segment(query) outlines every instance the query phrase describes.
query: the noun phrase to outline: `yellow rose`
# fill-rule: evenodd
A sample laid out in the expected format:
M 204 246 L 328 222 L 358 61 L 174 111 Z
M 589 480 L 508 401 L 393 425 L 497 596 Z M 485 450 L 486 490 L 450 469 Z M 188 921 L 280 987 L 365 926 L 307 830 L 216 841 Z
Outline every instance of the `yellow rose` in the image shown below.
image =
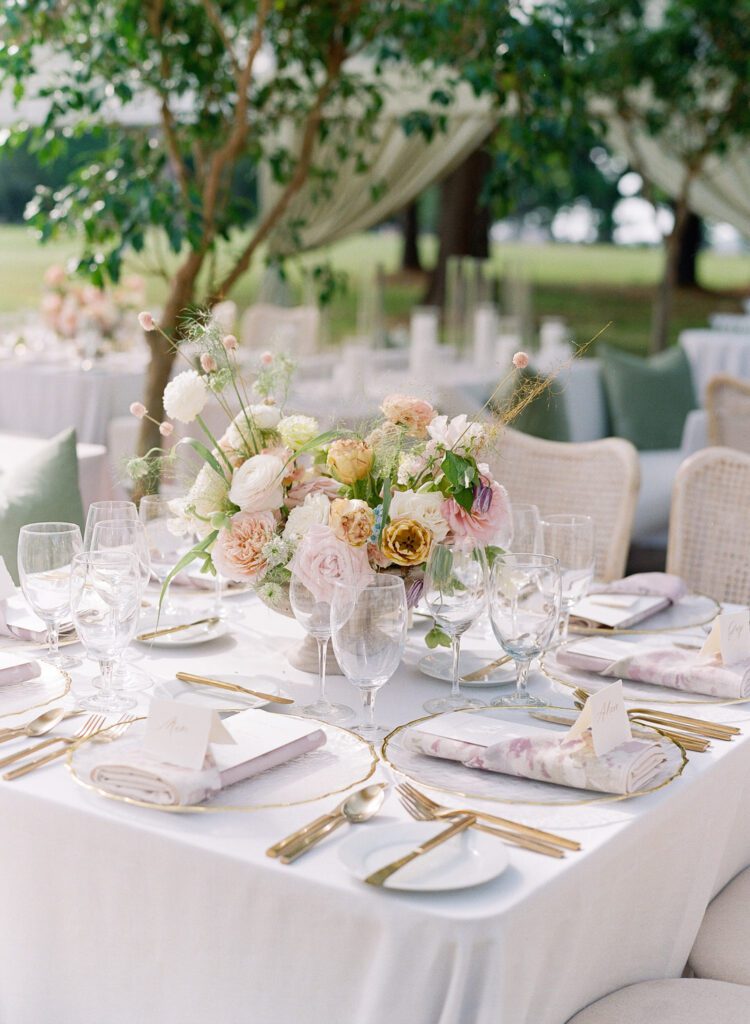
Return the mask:
M 356 499 L 350 500 L 338 498 L 331 502 L 329 524 L 337 537 L 355 547 L 360 547 L 367 543 L 374 527 L 375 519 L 373 510 L 363 501 Z
M 354 439 L 341 439 L 333 442 L 328 450 L 327 459 L 327 464 L 337 479 L 346 485 L 350 485 L 365 478 L 369 474 L 373 461 L 373 451 L 365 442 Z
M 403 517 L 393 521 L 384 528 L 382 536 L 382 552 L 392 561 L 401 566 L 412 566 L 424 562 L 428 557 L 432 541 L 432 533 L 426 526 L 408 517 Z

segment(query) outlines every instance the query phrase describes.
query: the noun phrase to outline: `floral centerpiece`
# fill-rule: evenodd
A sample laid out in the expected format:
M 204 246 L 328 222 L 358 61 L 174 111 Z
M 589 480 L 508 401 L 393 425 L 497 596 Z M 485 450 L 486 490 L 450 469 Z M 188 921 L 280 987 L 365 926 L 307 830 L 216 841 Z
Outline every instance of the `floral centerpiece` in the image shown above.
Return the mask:
M 360 432 L 341 430 L 321 432 L 315 419 L 285 409 L 293 365 L 287 357 L 262 354 L 252 389 L 248 389 L 238 364 L 236 339 L 211 322 L 195 322 L 189 332 L 190 350 L 198 353 L 197 364 L 174 377 L 164 391 L 165 420 L 160 425 L 161 434 L 169 436 L 174 422 L 199 424 L 207 440 L 185 439 L 204 461 L 183 498 L 172 502 L 176 529 L 199 539 L 175 567 L 166 584 L 194 560 L 201 559 L 204 572 L 219 573 L 228 580 L 252 583 L 265 603 L 282 609 L 291 575 L 296 574 L 320 601 L 330 601 L 334 580 L 355 581 L 379 571 L 403 576 L 410 605 L 415 605 L 422 591 L 424 566 L 433 544 L 449 538 L 486 546 L 507 544 L 512 530 L 508 496 L 480 455 L 489 438 L 487 426 L 464 415 L 448 418 L 422 398 L 396 394 L 383 398 L 382 417 Z M 218 436 L 210 430 L 203 415 L 210 398 L 217 402 L 226 415 L 226 429 Z M 130 462 L 131 475 L 144 477 L 165 454 L 159 449 Z M 142 313 L 139 318 L 145 330 L 160 330 L 150 314 Z M 150 415 L 139 402 L 130 409 L 138 417 Z M 443 641 L 437 630 L 429 634 L 430 645 Z M 519 352 L 513 365 L 526 365 L 526 356 Z
M 72 339 L 87 330 L 112 343 L 131 321 L 135 326 L 135 313 L 143 303 L 145 296 L 145 280 L 139 275 L 132 274 L 125 277 L 119 287 L 106 290 L 72 279 L 61 265 L 51 265 L 44 274 L 45 288 L 41 303 L 41 311 L 44 322 L 61 338 Z

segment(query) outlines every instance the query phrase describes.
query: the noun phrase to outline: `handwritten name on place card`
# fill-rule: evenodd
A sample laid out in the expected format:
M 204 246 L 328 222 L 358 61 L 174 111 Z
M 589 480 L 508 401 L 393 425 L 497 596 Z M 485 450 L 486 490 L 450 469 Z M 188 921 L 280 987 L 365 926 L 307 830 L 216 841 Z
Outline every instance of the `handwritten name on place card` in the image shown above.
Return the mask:
M 213 709 L 169 700 L 151 700 L 144 738 L 144 750 L 165 762 L 187 768 L 202 769 L 209 743 L 232 744 L 236 742 L 220 721 L 217 711 Z
M 702 657 L 709 657 L 719 653 L 724 665 L 730 665 L 750 659 L 750 613 L 747 608 L 731 612 L 722 612 L 714 622 L 711 632 L 707 638 L 700 653 Z
M 590 695 L 578 718 L 571 728 L 568 735 L 572 737 L 582 735 L 587 729 L 591 729 L 594 751 L 597 756 L 602 756 L 617 746 L 632 739 L 632 733 L 624 702 L 621 679 Z

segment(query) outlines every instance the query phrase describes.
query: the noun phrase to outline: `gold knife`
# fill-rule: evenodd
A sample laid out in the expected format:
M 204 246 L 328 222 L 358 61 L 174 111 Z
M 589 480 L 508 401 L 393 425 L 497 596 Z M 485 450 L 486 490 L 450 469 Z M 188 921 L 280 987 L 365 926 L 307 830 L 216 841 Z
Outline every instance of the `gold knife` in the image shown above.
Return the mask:
M 440 832 L 410 852 L 373 873 L 364 879 L 366 883 L 375 886 L 382 886 L 388 878 L 412 861 L 440 845 L 456 835 L 466 830 L 476 823 L 476 815 L 468 814 L 457 820 L 448 828 Z
M 504 655 L 483 667 L 468 674 L 462 675 L 462 681 L 477 681 L 486 678 L 494 669 L 498 668 L 512 660 L 511 655 Z
M 198 620 L 188 623 L 151 631 L 137 635 L 136 638 L 139 641 L 145 641 L 157 638 L 192 628 L 196 626 L 205 624 L 212 625 L 219 621 L 219 616 L 215 616 Z
M 270 702 L 288 705 L 294 703 L 293 699 L 254 690 L 235 684 L 186 672 L 176 672 L 176 678 L 182 681 L 199 685 L 204 685 L 239 693 L 259 698 Z

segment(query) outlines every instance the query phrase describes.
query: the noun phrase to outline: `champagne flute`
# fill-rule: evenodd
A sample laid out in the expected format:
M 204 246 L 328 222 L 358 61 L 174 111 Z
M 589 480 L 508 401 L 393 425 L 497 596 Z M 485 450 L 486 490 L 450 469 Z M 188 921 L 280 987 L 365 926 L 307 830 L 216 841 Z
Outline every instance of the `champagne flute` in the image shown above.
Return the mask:
M 172 530 L 171 523 L 176 517 L 170 508 L 168 500 L 158 495 L 146 495 L 141 500 L 139 508 L 139 518 L 144 527 L 148 543 L 151 571 L 162 587 L 172 570 L 185 552 L 185 539 Z M 161 610 L 162 615 L 178 614 L 178 609 L 171 603 L 168 594 Z
M 567 638 L 570 613 L 572 608 L 587 592 L 594 575 L 595 565 L 595 530 L 593 518 L 583 515 L 553 515 L 545 517 L 543 524 L 545 552 L 559 560 L 561 579 L 561 610 L 558 637 L 561 642 Z
M 114 714 L 136 707 L 136 700 L 120 691 L 114 671 L 115 664 L 135 634 L 140 606 L 141 578 L 137 557 L 131 552 L 106 550 L 77 554 L 74 559 L 70 579 L 70 600 L 74 623 L 88 656 L 98 661 L 102 682 L 101 688 L 94 694 L 80 700 L 81 705 L 88 710 Z
M 531 661 L 545 651 L 550 643 L 559 619 L 561 587 L 560 573 L 557 559 L 551 556 L 532 553 L 516 553 L 499 556 L 495 561 L 490 576 L 489 600 L 491 621 L 496 637 L 502 648 L 516 663 L 517 677 L 515 694 L 491 701 L 493 706 L 546 706 L 547 702 L 530 694 L 527 689 L 527 679 Z
M 99 501 L 91 503 L 88 510 L 84 534 L 84 551 L 91 550 L 93 534 L 97 524 L 103 521 L 138 521 L 138 511 L 136 505 L 131 501 Z
M 460 691 L 460 671 L 459 666 L 461 637 L 482 613 L 486 599 L 486 562 L 483 549 L 462 542 L 450 543 L 433 543 L 426 565 L 422 598 L 435 621 L 451 638 L 452 654 L 452 688 L 449 696 L 429 700 L 423 706 L 429 713 L 440 713 L 468 707 L 484 707 L 486 702 L 463 696 Z
M 380 574 L 372 576 L 365 586 L 336 583 L 331 606 L 331 639 L 338 663 L 346 676 L 360 690 L 364 716 L 355 729 L 361 736 L 371 742 L 378 740 L 384 731 L 374 722 L 374 709 L 377 692 L 392 676 L 401 661 L 406 642 L 408 614 L 406 591 L 401 577 L 388 574 Z
M 20 529 L 18 545 L 18 564 L 20 584 L 25 598 L 31 608 L 43 621 L 47 629 L 48 654 L 46 660 L 60 668 L 70 667 L 80 663 L 78 659 L 65 658 L 59 654 L 59 631 L 65 616 L 70 614 L 70 578 L 72 559 L 82 550 L 83 544 L 80 529 L 76 524 L 62 522 L 27 524 Z
M 336 724 L 350 720 L 354 713 L 352 708 L 343 704 L 331 703 L 325 696 L 327 651 L 331 632 L 331 609 L 330 602 L 315 594 L 297 577 L 293 575 L 290 584 L 290 603 L 296 620 L 317 643 L 318 651 L 318 668 L 319 684 L 317 700 L 298 709 L 298 714 Z

